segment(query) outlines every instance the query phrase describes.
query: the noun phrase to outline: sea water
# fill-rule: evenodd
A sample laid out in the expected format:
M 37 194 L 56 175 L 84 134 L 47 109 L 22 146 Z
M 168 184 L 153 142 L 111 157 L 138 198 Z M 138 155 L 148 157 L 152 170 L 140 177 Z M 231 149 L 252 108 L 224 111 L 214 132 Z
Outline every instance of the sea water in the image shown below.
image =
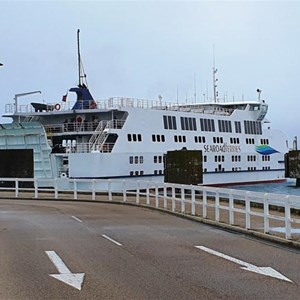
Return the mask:
M 244 190 L 258 192 L 273 193 L 277 194 L 294 195 L 300 196 L 300 187 L 296 188 L 296 179 L 287 179 L 287 181 L 279 183 L 266 183 L 262 184 L 244 185 L 239 185 L 231 186 L 229 187 L 235 189 Z

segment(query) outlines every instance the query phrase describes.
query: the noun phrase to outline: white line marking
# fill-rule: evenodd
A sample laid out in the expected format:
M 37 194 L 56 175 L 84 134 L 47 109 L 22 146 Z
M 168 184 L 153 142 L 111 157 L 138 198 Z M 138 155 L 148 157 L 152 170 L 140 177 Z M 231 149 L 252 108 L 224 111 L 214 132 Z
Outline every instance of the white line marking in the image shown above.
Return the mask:
M 103 237 L 108 240 L 119 246 L 122 246 L 122 244 L 109 237 L 108 236 L 103 234 L 102 237 Z
M 71 217 L 81 223 L 83 222 L 83 221 L 76 217 L 77 216 L 73 216 Z
M 79 290 L 81 290 L 81 288 L 85 274 L 86 273 L 72 273 L 57 254 L 55 251 L 45 251 L 49 258 L 55 266 L 60 274 L 50 274 L 48 275 L 71 286 Z
M 293 281 L 292 281 L 283 275 L 272 268 L 270 267 L 258 267 L 230 256 L 224 254 L 211 249 L 203 246 L 194 246 L 197 248 L 213 255 L 217 256 L 235 263 L 243 266 L 242 269 L 253 272 L 263 275 L 272 277 L 293 283 Z

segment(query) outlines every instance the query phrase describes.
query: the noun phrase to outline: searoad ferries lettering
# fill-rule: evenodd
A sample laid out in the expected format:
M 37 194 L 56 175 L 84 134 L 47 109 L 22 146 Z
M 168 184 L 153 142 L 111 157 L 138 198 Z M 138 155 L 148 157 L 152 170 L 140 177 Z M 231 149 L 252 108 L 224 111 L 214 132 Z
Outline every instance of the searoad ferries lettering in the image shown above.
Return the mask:
M 204 145 L 204 152 L 233 152 L 237 153 L 241 152 L 240 146 L 238 145 L 227 145 L 227 143 L 222 144 L 224 145 Z

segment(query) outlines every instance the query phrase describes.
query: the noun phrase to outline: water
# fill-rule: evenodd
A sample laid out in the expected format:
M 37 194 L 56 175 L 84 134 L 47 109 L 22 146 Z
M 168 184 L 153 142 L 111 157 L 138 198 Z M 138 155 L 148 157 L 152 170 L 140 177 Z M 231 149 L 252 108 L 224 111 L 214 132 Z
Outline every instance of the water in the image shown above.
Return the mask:
M 295 195 L 300 196 L 300 187 L 296 188 L 295 186 L 296 184 L 296 180 L 294 179 L 287 179 L 287 181 L 282 183 L 268 183 L 260 184 L 246 185 L 242 185 L 230 186 L 230 188 L 242 190 L 258 192 L 271 193 L 281 194 L 290 195 Z

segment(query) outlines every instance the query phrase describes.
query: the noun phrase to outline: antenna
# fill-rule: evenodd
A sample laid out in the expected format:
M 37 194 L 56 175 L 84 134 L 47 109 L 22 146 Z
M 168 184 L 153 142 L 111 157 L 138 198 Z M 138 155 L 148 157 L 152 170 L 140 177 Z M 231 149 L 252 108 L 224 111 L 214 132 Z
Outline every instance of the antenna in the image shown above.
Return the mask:
M 218 70 L 215 67 L 215 45 L 213 45 L 213 99 L 215 103 L 218 101 L 217 83 L 218 79 L 216 78 L 216 74 Z
M 80 39 L 79 37 L 80 31 L 78 28 L 77 33 L 77 41 L 78 59 L 78 68 L 79 86 L 82 87 L 87 87 L 87 82 L 86 75 L 84 71 L 83 64 L 81 59 L 80 48 Z
M 197 102 L 197 94 L 196 79 L 196 73 L 194 73 L 194 98 L 196 104 Z

